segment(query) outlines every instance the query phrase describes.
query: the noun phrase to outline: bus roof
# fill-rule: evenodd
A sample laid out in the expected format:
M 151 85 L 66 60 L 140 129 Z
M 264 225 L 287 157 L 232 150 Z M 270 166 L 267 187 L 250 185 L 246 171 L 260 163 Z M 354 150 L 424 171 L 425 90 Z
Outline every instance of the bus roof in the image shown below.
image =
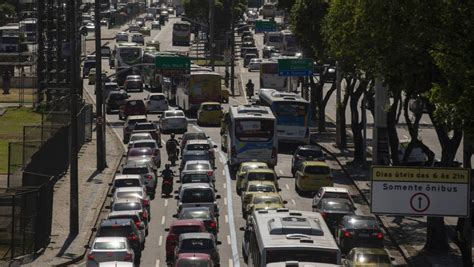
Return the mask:
M 118 48 L 123 47 L 142 47 L 143 49 L 143 46 L 137 43 L 131 42 L 119 42 L 114 45 Z
M 191 74 L 189 75 L 197 76 L 201 76 L 205 75 L 212 76 L 220 76 L 218 77 L 222 76 L 218 73 L 210 71 L 202 70 L 195 70 L 191 69 Z
M 316 212 L 291 210 L 285 209 L 279 209 L 275 210 L 260 210 L 253 213 L 252 217 L 257 238 L 260 248 L 296 247 L 301 248 L 311 248 L 315 247 L 324 249 L 339 250 L 337 245 L 321 214 Z
M 262 88 L 259 91 L 259 97 L 266 102 L 271 105 L 274 102 L 294 102 L 305 103 L 309 104 L 309 102 L 298 94 L 290 92 L 281 92 L 274 89 L 270 89 Z
M 234 105 L 229 108 L 230 117 L 234 119 L 253 119 L 251 118 L 268 119 L 275 120 L 275 118 L 270 108 L 265 106 L 247 105 Z

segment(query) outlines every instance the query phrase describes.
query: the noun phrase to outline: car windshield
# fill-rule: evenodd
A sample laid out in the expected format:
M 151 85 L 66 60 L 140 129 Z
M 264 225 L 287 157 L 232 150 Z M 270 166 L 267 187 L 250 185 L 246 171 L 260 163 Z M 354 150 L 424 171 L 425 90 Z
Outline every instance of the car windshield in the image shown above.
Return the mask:
M 281 204 L 281 200 L 279 197 L 275 196 L 263 196 L 259 197 L 255 197 L 253 200 L 253 204 Z
M 205 259 L 182 259 L 177 262 L 176 267 L 209 267 L 211 266 L 209 261 Z
M 253 192 L 275 192 L 275 187 L 271 185 L 267 185 L 259 184 L 257 185 L 249 185 L 248 190 L 246 191 Z
M 113 206 L 113 210 L 116 211 L 122 211 L 137 210 L 141 210 L 142 208 L 139 202 L 128 202 L 124 203 L 115 203 Z
M 140 181 L 137 179 L 118 179 L 120 180 L 115 180 L 114 185 L 116 187 L 128 187 L 137 186 L 141 186 Z
M 298 155 L 307 158 L 311 157 L 314 158 L 322 158 L 324 156 L 322 151 L 320 150 L 305 149 L 301 149 L 298 153 Z
M 173 226 L 171 229 L 171 233 L 179 235 L 180 234 L 187 233 L 200 232 L 200 227 L 196 225 L 197 226 L 193 226 L 186 225 L 182 226 Z
M 210 179 L 208 175 L 206 174 L 189 174 L 191 175 L 186 175 L 181 178 L 181 182 L 184 183 L 206 183 L 210 182 Z
M 144 105 L 143 101 L 136 100 L 132 100 L 127 102 L 127 106 L 140 107 L 144 107 Z
M 94 249 L 108 250 L 125 249 L 126 247 L 126 243 L 124 242 L 98 242 L 94 243 Z
M 323 199 L 322 205 L 323 209 L 332 211 L 345 212 L 351 212 L 353 211 L 352 206 L 350 203 L 346 202 L 336 201 L 325 199 L 324 201 Z
M 141 198 L 142 196 L 142 191 L 128 191 L 126 192 L 117 192 L 116 197 L 119 198 Z
M 136 167 L 132 168 L 125 168 L 122 170 L 122 174 L 144 174 L 148 173 L 148 169 L 145 167 Z
M 359 254 L 360 253 L 356 254 L 356 259 L 355 259 L 357 263 L 368 264 L 380 264 L 384 263 L 385 264 L 389 264 L 391 263 L 390 259 L 387 255 L 367 254 L 361 253 Z
M 273 138 L 274 132 L 274 121 L 270 120 L 235 120 L 235 133 L 238 139 L 245 141 L 265 141 L 269 140 Z
M 154 130 L 156 129 L 154 125 L 150 123 L 139 123 L 134 126 L 134 130 Z
M 213 241 L 209 239 L 185 239 L 187 240 L 183 240 L 181 244 L 181 249 L 188 250 L 207 250 L 212 249 L 214 248 Z
M 186 166 L 186 170 L 190 171 L 195 170 L 210 170 L 210 165 L 208 164 L 202 163 L 199 163 L 195 164 L 187 164 Z
M 165 100 L 165 96 L 161 95 L 152 95 L 151 97 L 150 95 L 150 100 L 158 101 Z
M 151 156 L 153 154 L 151 149 L 147 148 L 141 148 L 137 149 L 130 149 L 129 152 L 128 156 Z
M 187 150 L 209 150 L 210 148 L 209 144 L 188 144 L 186 147 Z
M 130 138 L 130 142 L 142 140 L 152 140 L 152 139 L 151 135 L 147 134 L 148 135 L 132 135 Z
M 165 112 L 165 116 L 166 118 L 175 117 L 184 117 L 184 113 L 180 111 L 175 111 L 177 112 Z
M 274 181 L 275 179 L 275 175 L 272 173 L 265 173 L 253 172 L 249 172 L 247 178 L 248 176 L 248 180 L 259 180 Z
M 182 202 L 185 203 L 208 202 L 214 202 L 214 195 L 211 188 L 207 189 L 194 188 L 196 189 L 185 190 L 181 199 Z
M 202 109 L 205 111 L 216 111 L 221 110 L 221 109 L 220 105 L 203 105 Z
M 323 175 L 330 174 L 330 168 L 326 166 L 306 166 L 304 170 L 305 173 L 310 174 Z
M 242 168 L 242 172 L 244 172 L 244 173 L 252 169 L 264 169 L 268 168 L 268 166 L 262 165 L 244 165 Z
M 192 210 L 188 211 L 186 210 L 181 214 L 180 219 L 201 219 L 206 220 L 211 219 L 210 213 L 202 210 Z
M 123 225 L 125 226 L 119 225 L 114 225 L 110 227 L 100 227 L 98 232 L 97 235 L 99 237 L 125 237 L 131 234 L 131 227 L 128 225 Z
M 122 100 L 127 98 L 128 97 L 124 94 L 110 94 L 109 97 L 111 100 Z

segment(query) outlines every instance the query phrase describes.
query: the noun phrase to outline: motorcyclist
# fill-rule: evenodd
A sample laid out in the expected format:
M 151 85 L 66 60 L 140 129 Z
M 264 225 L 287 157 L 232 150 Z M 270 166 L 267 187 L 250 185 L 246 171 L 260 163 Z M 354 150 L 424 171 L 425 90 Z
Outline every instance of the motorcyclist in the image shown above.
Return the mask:
M 173 180 L 174 174 L 173 170 L 170 169 L 170 164 L 165 164 L 165 168 L 162 172 L 162 175 L 161 175 L 163 179 L 162 181 L 162 185 L 161 190 L 162 190 L 162 194 L 169 196 L 171 193 L 173 189 Z
M 170 169 L 170 164 L 165 164 L 165 168 L 162 172 L 163 181 L 168 181 L 173 180 L 174 173 L 172 169 Z
M 179 155 L 179 151 L 178 149 L 179 143 L 175 138 L 175 134 L 173 133 L 171 133 L 170 138 L 166 143 L 166 148 L 168 156 L 175 151 L 176 151 L 176 154 Z
M 251 79 L 249 79 L 246 85 L 246 90 L 247 96 L 249 99 L 253 96 L 254 92 L 254 85 Z

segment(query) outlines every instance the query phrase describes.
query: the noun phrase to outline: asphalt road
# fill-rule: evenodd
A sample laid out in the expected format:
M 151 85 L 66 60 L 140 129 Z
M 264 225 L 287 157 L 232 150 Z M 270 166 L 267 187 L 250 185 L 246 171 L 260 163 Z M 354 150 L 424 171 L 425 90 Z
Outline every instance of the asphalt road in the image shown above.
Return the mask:
M 241 250 L 242 232 L 238 229 L 246 224 L 242 216 L 240 198 L 236 193 L 235 186 L 234 174 L 230 172 L 226 165 L 226 154 L 220 150 L 220 136 L 218 127 L 200 127 L 196 125 L 195 120 L 189 119 L 188 132 L 205 132 L 218 147 L 216 151 L 217 160 L 216 181 L 216 187 L 221 198 L 218 202 L 220 211 L 218 240 L 222 242 L 219 248 L 222 266 L 246 266 L 243 260 Z M 165 230 L 174 219 L 172 215 L 176 213 L 177 204 L 175 198 L 163 198 L 158 195 L 151 203 L 151 220 L 149 232 L 141 260 L 141 266 L 165 266 L 165 246 L 166 234 Z M 295 191 L 293 178 L 290 171 L 291 158 L 294 147 L 288 146 L 281 146 L 278 156 L 278 163 L 275 169 L 280 178 L 279 182 L 283 199 L 288 201 L 287 207 L 291 209 L 311 210 L 311 198 L 299 196 Z M 161 50 L 186 50 L 190 47 L 176 47 L 171 45 L 172 24 L 178 18 L 170 18 L 169 22 L 160 30 L 153 30 L 152 35 L 145 40 L 159 40 L 161 44 Z M 355 195 L 354 199 L 360 199 L 356 190 L 342 173 L 335 170 L 335 185 L 346 187 Z M 241 67 L 243 62 L 239 60 L 237 74 L 239 71 L 244 85 L 251 78 L 258 89 L 258 72 L 249 72 Z M 107 115 L 107 123 L 121 139 L 123 121 L 119 120 L 116 114 Z M 391 246 L 388 239 L 386 243 L 390 253 L 400 265 L 404 263 L 397 250 Z M 357 204 L 357 213 L 368 214 L 370 209 L 365 205 Z M 231 100 L 229 104 L 243 104 L 247 102 L 243 94 L 242 96 Z M 94 86 L 86 84 L 87 78 L 84 82 L 87 93 L 94 98 Z M 103 27 L 103 36 L 107 37 L 114 36 L 117 30 L 109 30 Z M 256 44 L 260 49 L 263 44 L 263 35 L 259 33 L 256 37 Z M 142 99 L 146 96 L 147 90 L 142 93 L 131 93 L 132 98 Z M 109 70 L 108 61 L 103 59 L 103 69 L 111 74 L 114 70 Z M 87 42 L 88 51 L 94 51 L 93 42 Z M 339 168 L 335 161 L 329 160 L 330 166 L 335 169 Z M 162 159 L 167 159 L 166 151 L 162 148 L 161 155 Z M 162 143 L 169 139 L 169 135 L 162 134 Z M 150 114 L 149 119 L 157 121 L 159 117 Z M 105 217 L 108 211 L 103 209 L 101 216 Z M 112 48 L 116 41 L 108 41 Z M 160 189 L 161 179 L 159 179 L 157 191 Z M 223 108 L 227 109 L 228 105 L 224 103 Z M 78 264 L 83 266 L 85 261 Z

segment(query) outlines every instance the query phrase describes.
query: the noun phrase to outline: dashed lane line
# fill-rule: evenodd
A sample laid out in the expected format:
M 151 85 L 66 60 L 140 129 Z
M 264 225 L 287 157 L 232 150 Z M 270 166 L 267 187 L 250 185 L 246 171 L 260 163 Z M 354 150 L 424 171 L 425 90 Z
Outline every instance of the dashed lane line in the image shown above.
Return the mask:
M 290 190 L 290 188 L 288 184 L 285 184 L 286 189 L 289 190 Z
M 160 265 L 160 261 L 158 258 L 155 263 L 155 267 L 159 267 Z
M 160 235 L 159 239 L 158 246 L 161 246 L 162 244 L 163 238 L 164 237 Z
M 228 215 L 225 215 L 225 222 L 228 223 L 229 222 L 228 217 Z
M 165 224 L 165 216 L 162 216 L 161 224 L 163 224 L 161 225 Z
M 168 199 L 165 199 L 164 204 L 165 208 L 168 204 Z
M 227 235 L 227 241 L 228 245 L 231 245 L 231 239 L 229 235 Z

